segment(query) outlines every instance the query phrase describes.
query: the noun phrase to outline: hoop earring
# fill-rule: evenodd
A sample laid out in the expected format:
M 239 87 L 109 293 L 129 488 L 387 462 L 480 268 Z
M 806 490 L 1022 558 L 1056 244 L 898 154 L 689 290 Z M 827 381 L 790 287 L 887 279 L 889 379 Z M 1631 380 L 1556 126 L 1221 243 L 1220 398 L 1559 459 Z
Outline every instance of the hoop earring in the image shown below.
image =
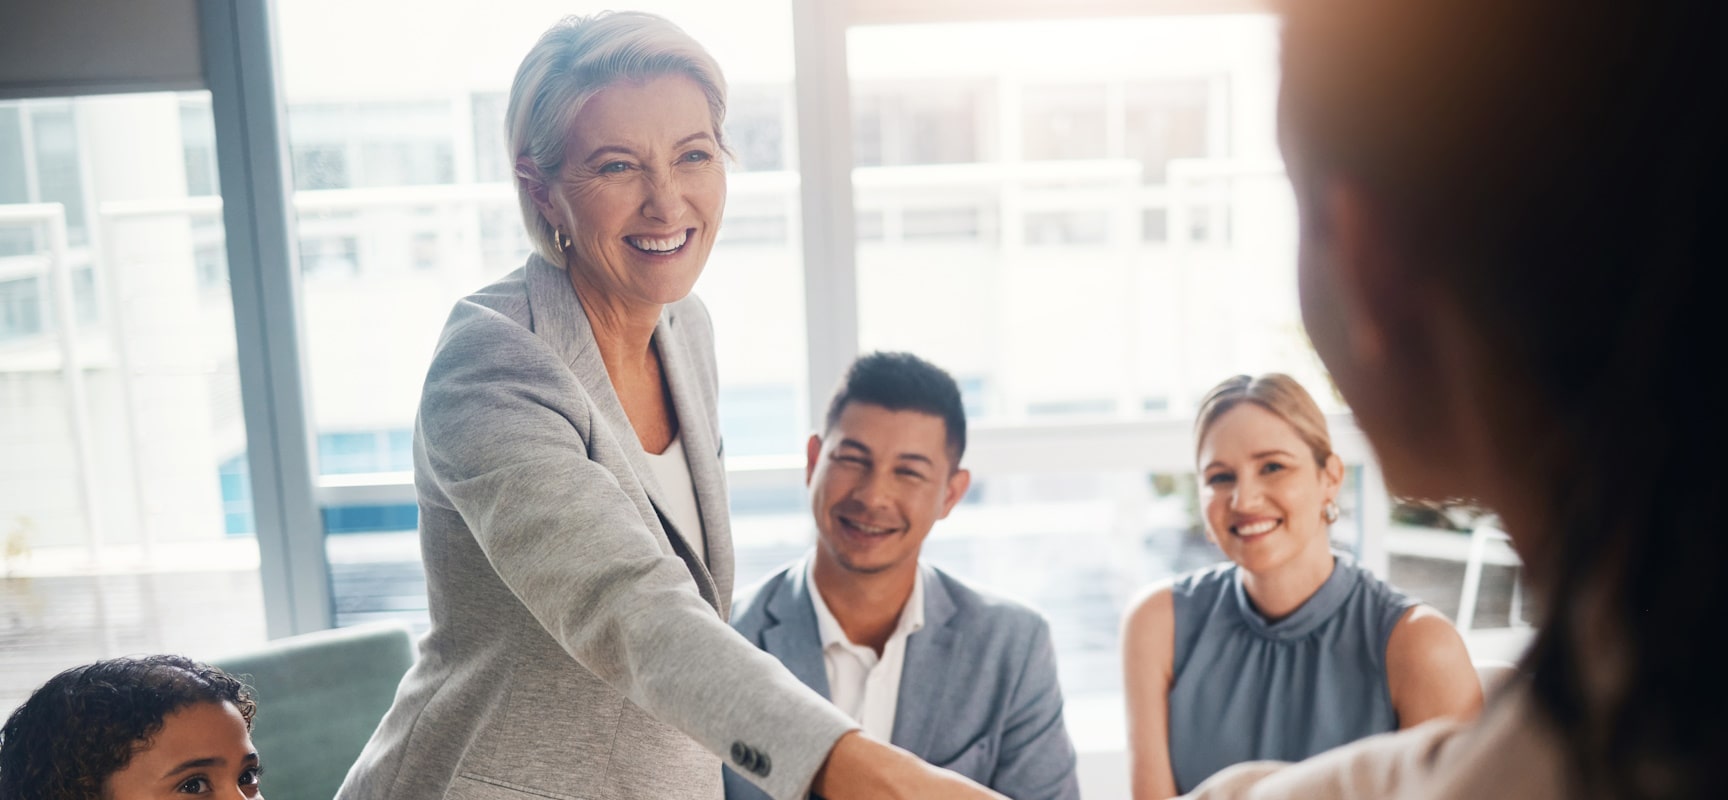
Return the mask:
M 555 228 L 555 244 L 561 252 L 568 252 L 573 246 L 573 241 L 559 228 Z
M 1336 523 L 1340 517 L 1341 513 L 1339 506 L 1333 501 L 1328 500 L 1324 505 L 1322 511 L 1323 520 L 1328 524 Z

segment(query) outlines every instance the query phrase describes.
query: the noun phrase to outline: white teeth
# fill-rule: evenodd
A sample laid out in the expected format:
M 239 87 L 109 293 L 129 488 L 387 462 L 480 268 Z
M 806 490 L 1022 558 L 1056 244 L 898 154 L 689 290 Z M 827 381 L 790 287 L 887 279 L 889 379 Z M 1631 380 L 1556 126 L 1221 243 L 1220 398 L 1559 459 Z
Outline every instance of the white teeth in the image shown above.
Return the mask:
M 678 232 L 673 237 L 657 238 L 643 237 L 637 236 L 627 237 L 627 241 L 634 247 L 647 252 L 664 253 L 676 250 L 686 243 L 688 236 L 688 230 Z
M 1266 533 L 1274 529 L 1280 523 L 1276 520 L 1266 520 L 1249 525 L 1241 526 L 1237 526 L 1235 532 L 1240 536 L 1253 536 Z
M 892 528 L 878 528 L 865 525 L 849 519 L 845 520 L 847 524 L 861 532 L 870 535 L 880 535 L 890 532 Z

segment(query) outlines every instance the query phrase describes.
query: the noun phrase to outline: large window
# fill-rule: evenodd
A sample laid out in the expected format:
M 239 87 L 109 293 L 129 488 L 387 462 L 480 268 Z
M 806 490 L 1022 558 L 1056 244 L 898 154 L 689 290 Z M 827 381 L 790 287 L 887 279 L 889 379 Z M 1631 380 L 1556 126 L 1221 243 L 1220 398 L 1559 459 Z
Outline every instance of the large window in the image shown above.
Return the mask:
M 214 138 L 207 94 L 189 93 L 0 102 L 0 546 L 0 708 L 9 708 L 55 671 L 96 658 L 159 650 L 209 655 L 263 641 L 263 609 L 239 391 L 232 305 L 226 293 L 206 289 L 227 284 L 220 207 L 197 197 L 215 192 Z M 65 249 L 55 247 L 54 227 L 64 225 Z M 60 211 L 41 212 L 26 203 L 57 203 Z
M 1186 414 L 1200 394 L 1227 374 L 1281 370 L 1319 389 L 1325 381 L 1301 334 L 1294 292 L 1294 221 L 1275 146 L 1273 122 L 1275 23 L 1267 16 L 855 27 L 847 40 L 857 142 L 854 181 L 859 218 L 858 301 L 862 347 L 916 350 L 957 372 L 978 378 L 984 418 L 1005 420 Z M 911 147 L 944 140 L 917 125 L 919 108 L 940 108 L 953 117 L 930 127 L 970 143 L 971 147 Z M 957 85 L 979 90 L 957 96 Z
M 935 529 L 924 550 L 929 560 L 1037 606 L 1051 619 L 1071 727 L 1084 751 L 1122 747 L 1120 652 L 1117 638 L 1122 610 L 1146 584 L 1220 559 L 1201 533 L 1185 436 L 1195 403 L 1210 386 L 1237 372 L 1289 371 L 1337 409 L 1301 331 L 1294 289 L 1294 216 L 1278 160 L 1273 122 L 1276 26 L 1269 16 L 1230 16 L 850 27 L 846 41 L 853 105 L 859 342 L 862 349 L 903 349 L 921 353 L 960 377 L 975 430 L 974 497 Z M 1351 515 L 1335 532 L 1346 550 L 1363 546 L 1357 469 L 1352 469 Z
M 1114 632 L 1121 607 L 1142 584 L 1217 557 L 1197 535 L 1183 434 L 1198 396 L 1229 373 L 1291 371 L 1337 409 L 1299 327 L 1293 281 L 1294 224 L 1273 135 L 1275 24 L 1266 16 L 854 27 L 848 37 L 857 281 L 838 302 L 856 305 L 860 347 L 914 350 L 958 377 L 978 442 L 976 496 L 932 538 L 931 560 L 1036 602 L 1055 620 L 1069 690 L 1103 709 L 1118 690 Z M 286 77 L 296 183 L 308 355 L 329 557 L 339 624 L 394 615 L 424 621 L 406 443 L 421 378 L 442 318 L 455 298 L 519 265 L 527 249 L 502 147 L 506 83 L 523 46 L 564 8 L 523 6 L 488 24 L 519 36 L 474 36 L 476 11 L 429 9 L 420 41 L 463 36 L 463 56 L 385 42 L 334 58 L 312 45 L 381 11 L 311 1 L 283 7 Z M 744 13 L 667 2 L 659 7 L 716 52 L 733 85 L 727 129 L 735 155 L 722 237 L 698 289 L 715 316 L 740 588 L 805 550 L 812 540 L 798 454 L 810 426 L 804 410 L 829 390 L 805 379 L 803 276 L 828 267 L 806 264 L 789 30 L 759 20 L 789 21 L 781 4 Z M 1150 452 L 1119 454 L 1086 424 L 1152 427 Z M 378 147 L 399 150 L 392 169 L 421 163 L 417 176 L 381 182 L 364 176 Z M 1360 512 L 1339 535 L 1349 548 L 1374 547 Z M 374 75 L 362 58 L 391 62 L 390 76 Z M 1356 446 L 1352 474 L 1357 481 L 1368 454 Z

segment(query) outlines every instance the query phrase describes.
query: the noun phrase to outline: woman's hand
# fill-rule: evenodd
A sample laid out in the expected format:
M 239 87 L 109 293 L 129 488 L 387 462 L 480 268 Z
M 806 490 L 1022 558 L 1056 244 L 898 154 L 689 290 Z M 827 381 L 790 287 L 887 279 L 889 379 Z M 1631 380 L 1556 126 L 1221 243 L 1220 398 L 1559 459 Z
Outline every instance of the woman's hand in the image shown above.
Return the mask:
M 857 730 L 842 736 L 836 743 L 822 769 L 817 773 L 812 789 L 813 793 L 827 800 L 850 800 L 857 798 L 900 800 L 957 798 L 961 800 L 1007 800 L 1002 795 L 985 788 L 958 774 L 931 766 L 907 751 L 872 739 Z

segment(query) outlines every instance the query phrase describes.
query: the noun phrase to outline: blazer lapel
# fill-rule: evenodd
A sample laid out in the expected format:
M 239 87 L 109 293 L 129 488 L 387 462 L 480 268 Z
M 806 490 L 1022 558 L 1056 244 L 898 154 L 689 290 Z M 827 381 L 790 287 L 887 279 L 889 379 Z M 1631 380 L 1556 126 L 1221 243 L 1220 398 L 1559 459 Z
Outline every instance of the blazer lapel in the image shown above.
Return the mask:
M 951 687 L 965 676 L 959 671 L 962 660 L 956 656 L 964 638 L 959 626 L 952 625 L 957 609 L 943 582 L 931 567 L 920 564 L 925 584 L 925 625 L 921 630 L 909 636 L 907 640 L 891 743 L 921 757 L 927 757 L 930 740 L 945 711 L 943 701 Z
M 807 579 L 808 566 L 806 558 L 788 569 L 785 580 L 781 581 L 765 606 L 768 623 L 762 631 L 763 648 L 775 656 L 802 682 L 825 698 L 831 698 L 819 629 L 810 594 L 812 590 Z
M 651 504 L 650 510 L 673 553 L 684 559 L 702 596 L 725 618 L 730 590 L 723 596 L 692 542 L 670 524 L 663 492 L 657 483 L 633 428 L 613 388 L 589 321 L 565 272 L 536 255 L 528 259 L 527 272 L 533 331 L 559 351 L 585 390 L 591 403 L 611 431 L 634 475 L 617 477 L 628 493 L 631 478 Z M 675 390 L 674 401 L 682 429 L 684 411 L 678 407 Z M 657 339 L 666 326 L 664 314 L 656 332 Z M 662 356 L 671 349 L 662 344 Z M 697 480 L 692 465 L 692 482 Z M 686 440 L 686 451 L 693 446 Z M 701 488 L 697 483 L 699 503 Z
M 705 538 L 705 569 L 714 581 L 722 617 L 728 619 L 733 590 L 734 558 L 729 528 L 729 503 L 724 469 L 719 452 L 719 432 L 714 429 L 714 399 L 704 397 L 703 377 L 697 366 L 701 355 L 690 350 L 700 345 L 680 329 L 679 320 L 668 312 L 663 314 L 655 334 L 697 500 L 703 532 L 680 532 L 688 543 Z

